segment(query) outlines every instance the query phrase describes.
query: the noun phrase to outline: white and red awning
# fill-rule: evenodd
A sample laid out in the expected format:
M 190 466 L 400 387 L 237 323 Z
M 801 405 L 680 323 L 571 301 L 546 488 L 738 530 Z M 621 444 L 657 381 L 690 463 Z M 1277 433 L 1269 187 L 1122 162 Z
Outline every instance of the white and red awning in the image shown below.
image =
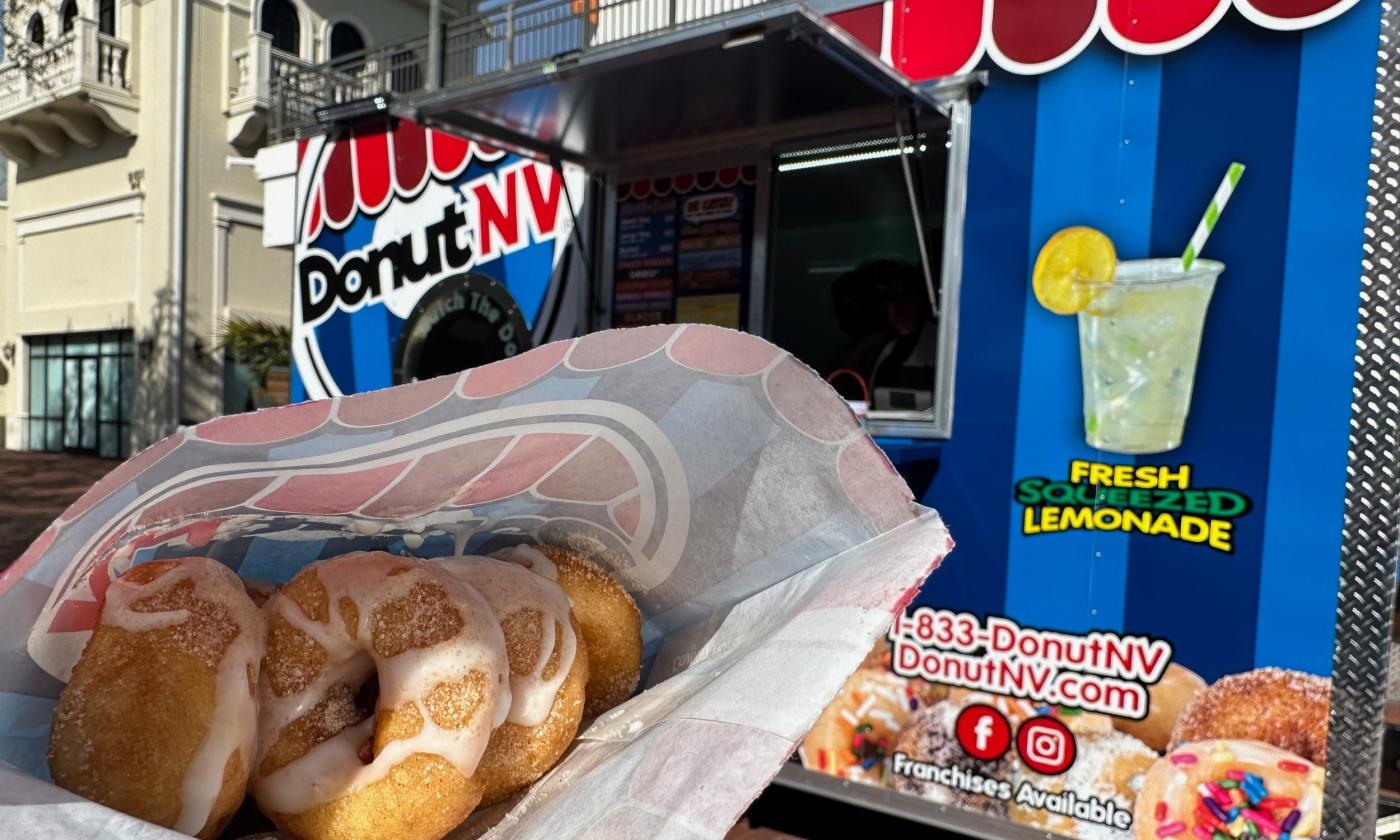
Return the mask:
M 316 177 L 305 219 L 305 240 L 313 240 L 325 224 L 336 230 L 348 225 L 360 213 L 376 214 L 385 208 L 393 196 L 410 199 L 432 180 L 448 184 L 464 170 L 473 158 L 487 162 L 497 160 L 505 153 L 447 133 L 430 130 L 408 121 L 399 121 L 391 132 L 376 128 L 352 133 L 350 137 L 336 140 L 321 138 L 299 141 L 297 151 L 301 182 Z M 319 164 L 320 175 L 310 171 Z M 329 143 L 328 148 L 319 148 L 320 143 Z
M 1359 0 L 887 0 L 882 5 L 836 14 L 832 18 L 880 53 L 883 58 L 916 81 L 971 71 L 986 57 L 1005 70 L 1020 74 L 1039 74 L 1060 67 L 1079 55 L 1099 33 L 1116 47 L 1131 54 L 1152 55 L 1178 50 L 1208 33 L 1232 8 L 1256 25 L 1277 30 L 1297 30 L 1326 23 L 1356 5 Z
M 659 177 L 620 183 L 616 189 L 619 201 L 666 197 L 673 194 L 684 195 L 693 191 L 704 191 L 716 188 L 730 188 L 740 183 L 752 185 L 757 183 L 757 169 L 753 164 L 691 173 L 683 173 L 670 177 Z

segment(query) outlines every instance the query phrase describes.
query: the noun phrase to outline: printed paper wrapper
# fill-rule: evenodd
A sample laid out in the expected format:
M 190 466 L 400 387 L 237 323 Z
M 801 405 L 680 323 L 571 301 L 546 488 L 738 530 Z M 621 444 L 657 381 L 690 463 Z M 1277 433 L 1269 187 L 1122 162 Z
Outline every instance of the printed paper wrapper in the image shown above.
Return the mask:
M 0 762 L 0 826 L 33 836 L 133 835 L 135 821 L 49 785 L 45 757 L 51 709 L 98 616 L 103 593 L 114 576 L 153 558 L 197 554 L 216 557 L 246 578 L 286 581 L 308 562 L 372 546 L 424 557 L 487 552 L 526 538 L 581 547 L 599 559 L 634 595 L 644 616 L 647 690 L 592 724 L 569 755 L 492 829 L 490 837 L 721 837 L 768 782 L 876 638 L 952 545 L 938 515 L 913 503 L 908 488 L 837 395 L 800 362 L 760 338 L 694 324 L 610 331 L 552 344 L 484 368 L 376 392 L 216 419 L 176 433 L 118 467 L 75 503 L 0 578 Z M 143 823 L 142 836 L 175 836 Z

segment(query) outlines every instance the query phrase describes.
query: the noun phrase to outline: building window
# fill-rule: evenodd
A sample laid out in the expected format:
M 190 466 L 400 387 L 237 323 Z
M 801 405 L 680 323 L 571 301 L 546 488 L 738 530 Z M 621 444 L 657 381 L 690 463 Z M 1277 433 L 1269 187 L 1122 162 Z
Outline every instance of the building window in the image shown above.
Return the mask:
M 63 6 L 60 14 L 62 33 L 66 34 L 73 31 L 77 17 L 78 10 L 76 0 L 69 0 Z
M 132 331 L 126 330 L 28 337 L 27 447 L 32 450 L 89 452 L 103 457 L 124 458 L 129 455 L 130 421 L 134 396 L 135 368 Z
M 33 44 L 40 46 L 44 44 L 46 36 L 44 24 L 41 15 L 37 12 L 31 16 L 27 29 L 27 38 Z
M 98 24 L 100 32 L 109 35 L 115 35 L 116 23 L 116 17 L 115 0 L 99 0 L 98 7 Z
M 300 53 L 300 23 L 296 6 L 289 0 L 264 0 L 260 17 L 260 31 L 272 35 L 272 47 L 281 51 L 295 55 Z
M 357 27 L 347 22 L 337 22 L 330 27 L 329 40 L 329 58 L 332 60 L 364 50 L 366 45 L 363 37 Z

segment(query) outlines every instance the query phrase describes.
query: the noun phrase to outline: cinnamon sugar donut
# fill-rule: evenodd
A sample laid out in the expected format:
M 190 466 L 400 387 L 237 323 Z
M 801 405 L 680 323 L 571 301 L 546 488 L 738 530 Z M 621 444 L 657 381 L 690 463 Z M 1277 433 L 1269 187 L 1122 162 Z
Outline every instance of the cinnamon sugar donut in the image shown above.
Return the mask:
M 1158 760 L 1146 774 L 1134 808 L 1134 836 L 1140 840 L 1189 840 L 1202 836 L 1255 837 L 1259 840 L 1278 840 L 1282 835 L 1297 840 L 1309 840 L 1320 835 L 1324 769 L 1293 753 L 1259 741 L 1222 739 L 1187 743 Z
M 485 785 L 475 774 L 492 732 L 510 713 L 509 664 L 504 636 L 485 598 L 444 570 L 425 562 L 378 552 L 361 552 L 321 561 L 304 569 L 267 603 L 268 647 L 260 683 L 259 754 L 254 767 L 253 794 L 261 810 L 281 829 L 304 840 L 395 837 L 410 840 L 437 840 L 461 822 L 480 801 Z M 377 699 L 370 689 L 377 673 Z
M 1118 730 L 1134 736 L 1151 748 L 1159 752 L 1165 751 L 1176 723 L 1187 705 L 1205 686 L 1204 680 L 1192 671 L 1176 663 L 1170 663 L 1159 682 L 1148 687 L 1149 702 L 1147 715 L 1142 720 L 1131 720 L 1124 718 L 1114 718 L 1113 723 Z
M 636 689 L 640 676 L 642 648 L 640 614 L 633 599 L 621 585 L 597 565 L 578 552 L 570 549 L 544 545 L 521 545 L 497 552 L 494 556 L 524 565 L 556 582 L 568 597 L 587 649 L 588 677 L 584 715 L 589 718 L 595 717 L 629 698 Z
M 1264 668 L 1224 677 L 1197 693 L 1178 719 L 1169 744 L 1170 750 L 1193 741 L 1220 738 L 1258 740 L 1292 752 L 1316 764 L 1326 764 L 1327 728 L 1331 687 L 1329 679 L 1305 673 L 1274 668 Z
M 83 796 L 136 817 L 201 838 L 216 837 L 243 801 L 252 762 L 256 723 L 255 687 L 265 641 L 266 623 L 232 571 L 211 558 L 193 557 L 139 564 L 111 583 L 106 593 L 99 620 L 56 706 L 49 744 L 49 764 L 55 783 Z
M 588 670 L 587 647 L 572 616 L 569 601 L 557 584 L 515 563 L 484 557 L 457 557 L 442 561 L 442 566 L 483 595 L 503 629 L 510 672 L 511 706 L 504 723 L 494 731 L 475 773 L 484 785 L 482 806 L 496 803 L 537 780 L 559 760 L 577 733 L 583 713 Z

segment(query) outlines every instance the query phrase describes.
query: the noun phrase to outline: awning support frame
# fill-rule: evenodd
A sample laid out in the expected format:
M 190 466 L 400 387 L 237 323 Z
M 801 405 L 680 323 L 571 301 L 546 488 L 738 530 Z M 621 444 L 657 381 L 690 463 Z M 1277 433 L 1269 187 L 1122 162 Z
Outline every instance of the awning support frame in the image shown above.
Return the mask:
M 911 112 L 909 122 L 911 137 L 915 145 L 912 149 L 906 148 L 903 121 L 896 115 L 894 123 L 899 152 L 898 156 L 900 160 L 920 256 L 920 266 L 933 314 L 937 318 L 941 307 L 932 273 L 923 222 L 922 204 L 917 195 L 909 158 L 910 154 L 918 149 L 917 123 L 915 115 Z

